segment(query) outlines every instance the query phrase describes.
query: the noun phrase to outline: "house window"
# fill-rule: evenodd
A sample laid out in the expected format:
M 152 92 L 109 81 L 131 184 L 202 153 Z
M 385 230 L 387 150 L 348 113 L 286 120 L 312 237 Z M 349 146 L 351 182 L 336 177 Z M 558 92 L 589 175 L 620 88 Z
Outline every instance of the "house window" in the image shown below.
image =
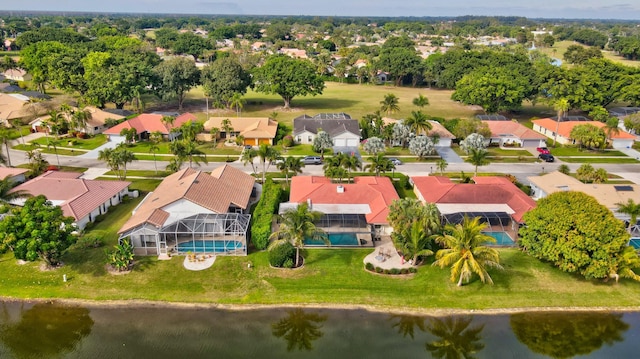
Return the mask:
M 312 136 L 308 136 L 308 142 L 312 142 L 313 140 Z
M 301 136 L 297 136 L 296 141 L 297 142 L 301 142 Z

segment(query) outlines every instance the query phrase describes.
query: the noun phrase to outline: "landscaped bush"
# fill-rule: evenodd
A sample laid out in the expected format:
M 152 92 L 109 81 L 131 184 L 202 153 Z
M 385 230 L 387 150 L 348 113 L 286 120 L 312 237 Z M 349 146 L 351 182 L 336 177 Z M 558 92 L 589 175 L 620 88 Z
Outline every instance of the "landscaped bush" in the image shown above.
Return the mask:
M 396 268 L 392 268 L 390 271 L 390 274 L 395 275 L 400 274 L 400 270 Z
M 409 273 L 415 273 L 417 272 L 417 268 L 413 267 L 410 267 L 409 269 Z
M 374 271 L 374 265 L 372 263 L 368 262 L 367 262 L 365 266 L 366 269 L 370 271 Z
M 285 147 L 292 147 L 294 144 L 293 137 L 290 135 L 286 135 L 282 140 L 282 146 Z
M 400 274 L 405 274 L 409 273 L 409 269 L 407 268 L 403 268 L 400 270 Z
M 376 267 L 375 270 L 376 273 L 382 273 L 383 271 L 384 270 L 380 267 Z
M 274 184 L 271 179 L 267 179 L 262 189 L 262 195 L 260 200 L 253 211 L 251 230 L 251 239 L 253 244 L 257 249 L 261 250 L 266 248 L 269 242 L 269 237 L 271 233 L 271 226 L 274 214 L 280 201 L 282 189 L 279 184 Z
M 290 243 L 286 242 L 278 246 L 272 248 L 269 252 L 269 262 L 271 266 L 276 267 L 282 267 L 289 268 L 293 267 L 293 264 L 296 252 L 295 247 Z

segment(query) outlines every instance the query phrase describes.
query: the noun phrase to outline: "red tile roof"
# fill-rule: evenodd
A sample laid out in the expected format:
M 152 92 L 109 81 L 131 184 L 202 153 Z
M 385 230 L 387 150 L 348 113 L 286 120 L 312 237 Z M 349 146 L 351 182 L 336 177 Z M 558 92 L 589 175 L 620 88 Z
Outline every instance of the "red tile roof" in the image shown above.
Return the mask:
M 24 174 L 30 170 L 21 168 L 4 167 L 0 167 L 0 180 L 5 178 L 8 177 L 13 177 L 22 174 Z
M 77 221 L 83 218 L 89 214 L 111 198 L 129 186 L 132 182 L 122 181 L 112 181 L 92 180 L 77 178 L 83 173 L 71 172 L 67 172 L 49 171 L 40 176 L 35 178 L 16 187 L 12 190 L 24 190 L 35 196 L 40 195 L 44 195 L 48 200 L 58 203 L 62 209 L 65 216 L 71 216 Z
M 158 131 L 165 135 L 169 134 L 171 129 L 180 127 L 184 123 L 190 121 L 195 121 L 197 118 L 192 113 L 186 113 L 176 117 L 172 126 L 168 126 L 162 121 L 163 115 L 159 114 L 142 114 L 128 120 L 104 131 L 105 134 L 112 135 L 119 135 L 122 129 L 126 129 L 135 128 L 138 134 L 145 132 L 153 132 Z
M 492 137 L 499 137 L 502 135 L 512 135 L 517 137 L 522 140 L 529 139 L 545 139 L 547 137 L 514 121 L 483 121 L 481 122 L 487 124 L 491 132 Z
M 188 200 L 215 213 L 226 213 L 232 204 L 243 209 L 247 208 L 255 181 L 253 177 L 239 170 L 227 165 L 223 165 L 209 174 L 189 168 L 184 169 L 165 178 L 155 190 L 145 199 L 132 216 L 122 227 L 118 233 L 122 233 L 145 223 L 151 224 L 157 227 L 161 227 L 170 215 L 163 208 L 168 205 L 182 199 Z
M 371 224 L 387 224 L 387 218 L 389 211 L 389 206 L 393 201 L 399 197 L 391 181 L 388 177 L 355 177 L 353 184 L 339 184 L 331 183 L 329 178 L 317 176 L 294 176 L 291 181 L 290 202 L 301 203 L 305 202 L 310 199 L 312 203 L 319 204 L 365 204 L 369 205 L 371 212 L 365 215 L 367 222 Z M 339 194 L 337 191 L 337 186 L 343 186 L 344 192 Z
M 573 128 L 578 125 L 590 124 L 595 126 L 599 128 L 603 128 L 607 125 L 599 121 L 564 121 L 559 123 L 558 130 L 558 134 L 563 137 L 570 138 L 570 133 Z M 557 123 L 555 120 L 548 118 L 543 118 L 545 119 L 532 120 L 532 123 L 541 127 L 545 128 L 550 131 L 555 132 L 556 130 Z M 635 136 L 628 133 L 624 131 L 620 130 L 618 134 L 612 133 L 611 138 L 614 139 L 634 139 L 635 141 Z
M 470 204 L 469 211 L 473 211 L 473 204 L 506 204 L 514 211 L 513 218 L 520 223 L 524 214 L 536 206 L 535 201 L 523 192 L 505 177 L 473 177 L 475 184 L 461 184 L 453 183 L 448 177 L 432 176 L 419 176 L 411 178 L 414 183 L 415 187 L 420 193 L 426 202 L 440 204 Z

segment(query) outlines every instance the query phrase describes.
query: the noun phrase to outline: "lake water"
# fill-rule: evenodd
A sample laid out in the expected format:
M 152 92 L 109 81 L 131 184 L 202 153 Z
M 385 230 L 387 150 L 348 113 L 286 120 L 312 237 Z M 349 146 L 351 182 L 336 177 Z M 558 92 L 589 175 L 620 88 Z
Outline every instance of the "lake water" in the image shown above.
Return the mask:
M 481 358 L 567 358 L 577 356 L 585 358 L 638 358 L 640 334 L 640 313 L 542 313 L 536 312 L 507 315 L 464 315 L 445 317 L 398 315 L 357 310 L 336 310 L 288 308 L 230 311 L 214 309 L 189 309 L 169 307 L 148 307 L 88 308 L 64 305 L 18 302 L 0 302 L 0 358 L 288 358 L 464 358 L 463 354 Z

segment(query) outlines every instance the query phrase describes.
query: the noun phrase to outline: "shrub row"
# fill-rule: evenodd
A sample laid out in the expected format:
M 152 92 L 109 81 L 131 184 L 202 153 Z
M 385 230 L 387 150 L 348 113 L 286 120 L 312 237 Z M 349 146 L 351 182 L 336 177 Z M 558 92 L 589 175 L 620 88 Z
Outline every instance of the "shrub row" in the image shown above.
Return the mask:
M 270 249 L 269 254 L 269 259 L 270 265 L 274 267 L 285 268 L 292 268 L 295 259 L 296 251 L 295 247 L 289 242 L 284 242 L 283 244 L 279 245 L 274 248 Z
M 252 215 L 251 232 L 251 237 L 253 245 L 258 249 L 261 250 L 266 248 L 269 242 L 269 237 L 271 233 L 271 227 L 273 216 L 276 210 L 280 200 L 282 190 L 280 184 L 274 184 L 271 179 L 267 179 L 264 185 L 263 185 L 261 198 L 257 204 Z
M 418 270 L 414 267 L 404 268 L 398 269 L 400 268 L 384 269 L 380 267 L 376 267 L 371 263 L 366 263 L 365 268 L 369 271 L 374 272 L 379 274 L 383 274 L 398 275 L 403 274 L 416 273 L 417 271 Z

